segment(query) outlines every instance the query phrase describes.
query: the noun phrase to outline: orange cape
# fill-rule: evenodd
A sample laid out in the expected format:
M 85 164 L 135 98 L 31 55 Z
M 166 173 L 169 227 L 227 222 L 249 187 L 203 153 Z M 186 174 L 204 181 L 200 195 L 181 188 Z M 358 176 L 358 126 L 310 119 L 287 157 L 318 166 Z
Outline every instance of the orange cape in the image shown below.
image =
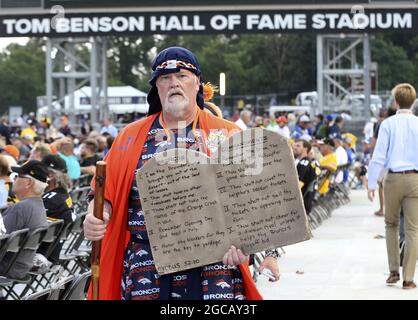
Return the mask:
M 123 271 L 123 262 L 125 249 L 130 239 L 130 233 L 127 228 L 128 197 L 133 180 L 133 173 L 136 169 L 146 137 L 153 122 L 160 115 L 158 113 L 130 124 L 119 133 L 105 159 L 107 164 L 106 171 L 105 199 L 112 204 L 112 214 L 101 248 L 99 291 L 98 300 L 121 300 L 121 278 Z M 204 145 L 206 145 L 206 137 L 211 129 L 224 129 L 227 137 L 241 130 L 233 123 L 216 117 L 209 113 L 199 110 L 199 126 Z M 262 299 L 253 281 L 247 264 L 239 265 L 242 275 L 247 300 L 258 300 Z M 90 285 L 88 299 L 92 298 Z M 92 182 L 93 190 L 95 178 Z

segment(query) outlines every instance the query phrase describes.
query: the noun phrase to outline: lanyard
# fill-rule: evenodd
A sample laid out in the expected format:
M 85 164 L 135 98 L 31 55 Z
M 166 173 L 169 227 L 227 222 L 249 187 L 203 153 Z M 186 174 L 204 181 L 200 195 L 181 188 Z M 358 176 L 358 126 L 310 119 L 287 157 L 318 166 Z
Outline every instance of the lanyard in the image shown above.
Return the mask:
M 199 116 L 199 110 L 193 121 L 192 130 L 193 134 L 195 138 L 196 143 L 200 144 L 200 138 L 196 130 L 197 125 Z M 159 120 L 162 127 L 166 134 L 167 138 L 167 140 L 165 141 L 170 142 L 171 140 L 171 136 L 170 131 L 167 127 L 165 122 L 163 118 L 163 112 L 161 112 L 160 115 Z

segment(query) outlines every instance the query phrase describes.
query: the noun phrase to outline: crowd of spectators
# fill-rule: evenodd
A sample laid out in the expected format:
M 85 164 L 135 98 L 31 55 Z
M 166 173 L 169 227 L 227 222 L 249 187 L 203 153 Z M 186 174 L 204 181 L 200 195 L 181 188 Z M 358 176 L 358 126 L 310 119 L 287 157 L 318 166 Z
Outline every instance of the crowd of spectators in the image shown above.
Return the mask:
M 1 117 L 0 136 L 0 187 L 0 197 L 5 197 L 0 218 L 0 235 L 9 234 L 17 230 L 27 229 L 33 230 L 47 226 L 49 222 L 59 219 L 64 221 L 64 225 L 70 224 L 77 218 L 70 192 L 81 177 L 85 177 L 88 182 L 95 173 L 95 164 L 105 156 L 118 133 L 110 119 L 105 119 L 101 132 L 89 131 L 87 125 L 81 132 L 75 133 L 71 128 L 68 116 L 63 114 L 60 118 L 60 126 L 55 129 L 47 119 L 37 120 L 30 114 L 22 127 L 10 126 L 7 117 Z M 0 275 L 18 279 L 25 275 L 32 268 L 35 252 L 28 255 L 19 255 L 19 261 L 14 261 L 11 269 L 9 255 L 4 256 L 0 264 Z M 62 243 L 60 243 L 49 257 L 52 263 L 58 263 Z M 42 253 L 48 248 L 40 246 L 38 253 Z
M 8 195 L 6 201 L 7 206 L 0 216 L 0 235 L 21 229 L 45 226 L 47 222 L 62 219 L 66 225 L 74 222 L 75 214 L 70 193 L 74 183 L 82 176 L 92 177 L 95 173 L 95 164 L 107 154 L 119 131 L 110 119 L 105 119 L 99 131 L 93 131 L 87 121 L 77 133 L 70 124 L 68 116 L 64 114 L 59 119 L 60 126 L 55 128 L 46 117 L 39 121 L 32 115 L 27 116 L 25 124 L 20 127 L 9 125 L 7 117 L 0 118 L 0 187 L 6 190 L 0 196 Z M 367 166 L 378 137 L 379 127 L 383 120 L 396 113 L 396 109 L 381 110 L 378 119 L 369 121 L 364 128 L 361 155 L 357 150 L 358 137 L 343 129 L 348 118 L 345 114 L 312 115 L 305 113 L 282 113 L 267 117 L 254 114 L 251 110 L 242 110 L 238 117 L 230 118 L 243 130 L 257 127 L 275 132 L 287 139 L 293 151 L 300 186 L 306 211 L 309 216 L 315 197 L 325 196 L 329 191 L 331 183 L 336 182 L 348 186 L 353 178 L 349 173 L 350 168 L 354 170 L 359 186 L 364 186 L 367 182 Z M 8 276 L 17 277 L 30 269 L 33 256 L 22 257 L 15 270 L 9 270 Z M 60 245 L 50 257 L 55 262 L 59 260 Z M 2 268 L 7 265 L 7 258 L 0 265 L 0 276 L 4 274 Z M 418 103 L 411 109 L 418 116 Z M 376 215 L 383 216 L 383 203 Z M 42 247 L 37 251 L 42 253 Z

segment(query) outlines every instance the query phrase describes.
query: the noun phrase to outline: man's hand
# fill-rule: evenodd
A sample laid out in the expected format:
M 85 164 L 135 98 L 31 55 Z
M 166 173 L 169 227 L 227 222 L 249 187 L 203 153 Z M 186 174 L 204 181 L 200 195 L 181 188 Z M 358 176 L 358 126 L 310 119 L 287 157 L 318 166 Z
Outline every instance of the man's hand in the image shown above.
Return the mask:
M 280 275 L 277 260 L 277 258 L 269 256 L 266 256 L 262 264 L 259 266 L 258 271 L 261 273 L 265 268 L 269 270 L 272 274 L 274 278 L 274 281 L 273 279 L 269 279 L 269 281 L 274 282 L 278 281 L 280 279 Z
M 243 263 L 250 258 L 249 257 L 249 256 L 244 255 L 240 249 L 236 249 L 233 245 L 230 248 L 225 254 L 222 261 L 225 265 L 236 266 Z
M 95 241 L 101 240 L 105 234 L 107 225 L 109 222 L 112 210 L 110 205 L 106 202 L 105 202 L 103 214 L 103 220 L 97 219 L 93 214 L 93 205 L 94 201 L 90 201 L 88 208 L 88 213 L 84 221 L 84 232 L 85 236 L 88 240 Z
M 375 194 L 375 190 L 373 189 L 368 189 L 368 198 L 372 203 L 374 200 Z

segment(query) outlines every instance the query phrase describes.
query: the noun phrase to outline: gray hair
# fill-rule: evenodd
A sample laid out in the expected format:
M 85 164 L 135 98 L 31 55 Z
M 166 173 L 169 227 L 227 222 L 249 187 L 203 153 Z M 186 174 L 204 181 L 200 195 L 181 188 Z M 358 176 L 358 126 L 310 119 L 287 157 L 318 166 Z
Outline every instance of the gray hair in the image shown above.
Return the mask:
M 30 179 L 34 182 L 33 187 L 33 191 L 35 194 L 42 195 L 44 191 L 48 185 L 48 184 L 36 179 L 32 178 Z
M 241 118 L 246 114 L 250 114 L 250 116 L 252 112 L 249 110 L 242 110 L 240 113 L 240 118 Z
M 49 169 L 50 172 L 54 175 L 55 181 L 57 187 L 62 188 L 68 191 L 71 188 L 72 184 L 68 174 L 65 173 L 61 171 L 53 169 Z

